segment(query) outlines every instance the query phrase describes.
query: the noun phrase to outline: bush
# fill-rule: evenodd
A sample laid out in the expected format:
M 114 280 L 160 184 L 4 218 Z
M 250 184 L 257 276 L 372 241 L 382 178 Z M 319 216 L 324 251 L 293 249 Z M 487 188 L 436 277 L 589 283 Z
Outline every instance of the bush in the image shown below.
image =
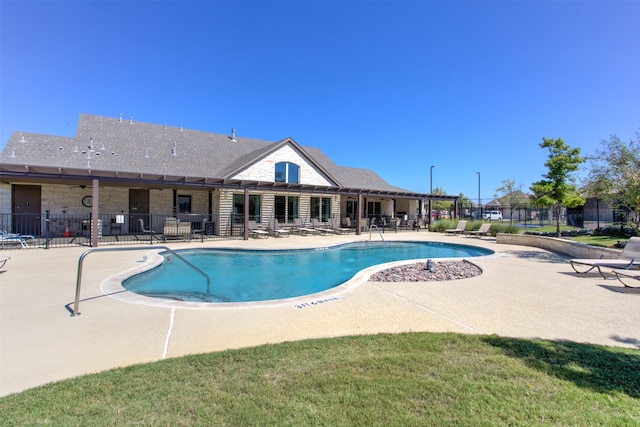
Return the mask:
M 438 220 L 431 223 L 429 229 L 430 231 L 439 232 L 443 232 L 448 229 L 455 229 L 459 221 L 460 220 L 455 219 L 446 219 L 444 220 Z
M 493 223 L 490 229 L 490 233 L 494 236 L 498 233 L 518 234 L 518 229 L 513 225 L 506 223 L 502 222 L 504 223 Z

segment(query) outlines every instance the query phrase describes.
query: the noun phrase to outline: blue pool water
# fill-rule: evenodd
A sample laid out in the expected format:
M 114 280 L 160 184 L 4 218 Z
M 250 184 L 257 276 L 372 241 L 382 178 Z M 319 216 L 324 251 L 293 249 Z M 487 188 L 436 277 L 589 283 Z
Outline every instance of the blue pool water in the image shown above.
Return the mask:
M 122 285 L 131 292 L 159 298 L 188 301 L 213 302 L 237 302 L 260 301 L 296 297 L 320 292 L 337 286 L 349 280 L 359 271 L 377 264 L 401 260 L 435 258 L 465 258 L 492 254 L 491 250 L 465 245 L 428 242 L 389 242 L 385 245 L 381 243 L 364 242 L 360 243 L 351 243 L 329 248 L 294 250 L 259 250 L 203 249 L 178 251 L 181 256 L 210 276 L 210 283 L 208 287 L 204 277 L 175 256 L 164 252 L 165 260 L 158 267 L 125 280 Z

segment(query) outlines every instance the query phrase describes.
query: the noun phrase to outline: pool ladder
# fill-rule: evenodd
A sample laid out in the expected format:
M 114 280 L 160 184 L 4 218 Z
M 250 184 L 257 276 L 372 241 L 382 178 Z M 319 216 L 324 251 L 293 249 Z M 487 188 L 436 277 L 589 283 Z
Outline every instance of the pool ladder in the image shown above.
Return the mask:
M 377 225 L 373 224 L 369 226 L 370 232 L 370 239 L 368 240 L 371 240 L 371 237 L 372 229 L 375 227 L 378 232 L 379 235 L 385 246 L 386 246 L 386 242 L 380 230 Z
M 154 246 L 143 246 L 119 248 L 98 248 L 90 249 L 81 254 L 78 263 L 76 289 L 73 312 L 70 316 L 75 317 L 79 315 L 79 304 L 81 287 L 81 283 L 83 262 L 86 256 L 94 252 L 119 251 L 150 250 L 164 249 L 165 250 L 184 262 L 189 266 L 205 277 L 207 281 L 207 293 L 210 293 L 210 277 L 200 269 L 191 263 L 174 251 L 168 247 L 164 246 L 152 245 Z

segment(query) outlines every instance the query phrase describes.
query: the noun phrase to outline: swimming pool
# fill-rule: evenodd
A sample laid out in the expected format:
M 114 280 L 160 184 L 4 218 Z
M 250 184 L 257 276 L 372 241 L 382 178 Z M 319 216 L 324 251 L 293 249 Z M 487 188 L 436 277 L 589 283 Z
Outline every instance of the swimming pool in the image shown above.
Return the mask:
M 129 291 L 146 296 L 179 301 L 212 302 L 237 302 L 264 301 L 303 296 L 331 289 L 347 281 L 359 271 L 371 266 L 393 261 L 434 258 L 466 258 L 493 254 L 491 250 L 467 245 L 429 242 L 393 242 L 383 243 L 361 242 L 316 249 L 278 250 L 199 249 L 178 251 L 181 256 L 210 276 L 209 286 L 202 275 L 174 256 L 164 253 L 165 260 L 157 267 L 123 281 L 122 286 Z

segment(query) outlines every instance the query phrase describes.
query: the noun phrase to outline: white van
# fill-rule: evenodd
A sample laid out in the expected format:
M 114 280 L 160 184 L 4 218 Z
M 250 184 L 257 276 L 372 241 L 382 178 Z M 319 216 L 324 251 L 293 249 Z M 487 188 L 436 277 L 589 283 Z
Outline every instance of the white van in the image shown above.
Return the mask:
M 483 216 L 484 219 L 493 220 L 503 221 L 502 213 L 499 211 L 490 211 L 484 213 Z

